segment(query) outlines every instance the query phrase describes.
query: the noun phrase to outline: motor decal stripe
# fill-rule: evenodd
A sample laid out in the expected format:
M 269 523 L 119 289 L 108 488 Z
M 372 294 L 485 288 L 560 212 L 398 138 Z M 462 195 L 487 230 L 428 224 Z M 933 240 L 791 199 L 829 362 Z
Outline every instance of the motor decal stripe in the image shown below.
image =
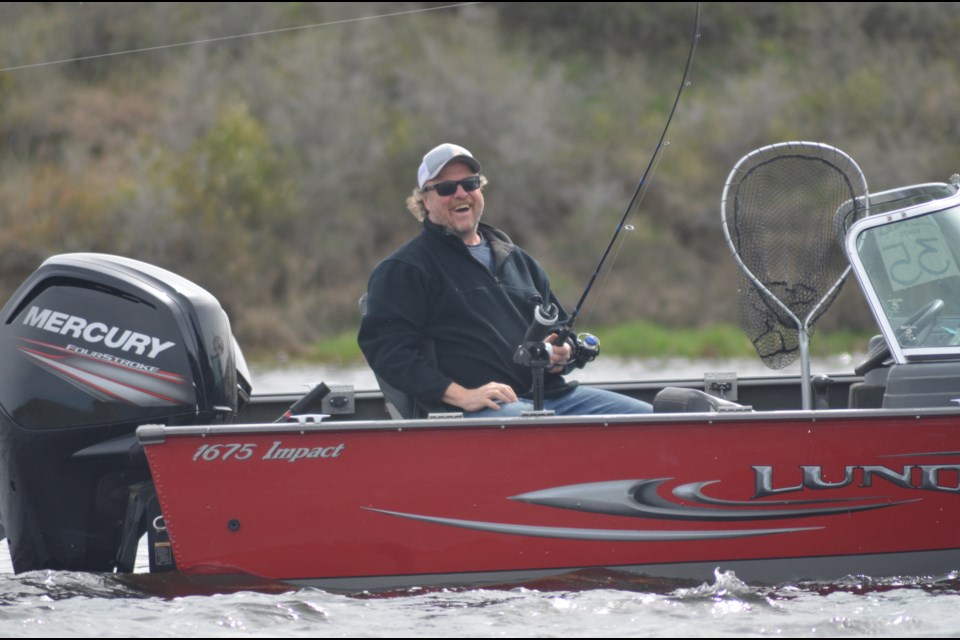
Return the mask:
M 184 400 L 164 393 L 156 389 L 139 388 L 127 382 L 111 379 L 97 373 L 64 361 L 60 358 L 47 356 L 24 350 L 24 353 L 48 370 L 65 380 L 101 399 L 118 400 L 134 406 L 172 406 L 185 403 Z M 141 375 L 133 369 L 125 369 L 127 374 Z

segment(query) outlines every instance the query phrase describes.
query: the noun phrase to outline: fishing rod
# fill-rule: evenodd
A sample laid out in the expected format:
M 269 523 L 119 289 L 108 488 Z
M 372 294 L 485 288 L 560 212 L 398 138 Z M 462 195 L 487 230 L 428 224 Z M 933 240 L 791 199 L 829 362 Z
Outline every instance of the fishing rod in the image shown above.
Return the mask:
M 684 88 L 688 85 L 688 78 L 699 38 L 701 2 L 697 2 L 696 6 L 695 21 L 691 44 L 681 82 L 672 107 L 657 145 L 625 211 L 619 222 L 613 235 L 593 273 L 579 301 L 561 330 L 555 344 L 562 344 L 572 332 L 574 324 L 595 282 L 615 244 L 622 230 L 627 227 L 626 222 L 641 200 L 646 191 L 647 182 L 661 150 L 666 146 L 665 139 Z M 599 343 L 594 336 L 588 336 L 585 346 L 589 349 L 599 352 Z M 594 343 L 588 342 L 591 337 Z

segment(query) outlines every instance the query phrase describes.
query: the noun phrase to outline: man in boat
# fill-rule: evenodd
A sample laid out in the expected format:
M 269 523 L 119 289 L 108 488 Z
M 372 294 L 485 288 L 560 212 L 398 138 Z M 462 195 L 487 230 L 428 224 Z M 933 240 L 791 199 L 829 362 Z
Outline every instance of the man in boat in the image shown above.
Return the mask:
M 418 186 L 407 200 L 407 208 L 424 224 L 421 232 L 378 265 L 370 277 L 358 342 L 373 371 L 384 381 L 411 396 L 431 411 L 462 411 L 465 417 L 516 416 L 535 407 L 525 396 L 531 392 L 533 369 L 514 362 L 514 355 L 533 321 L 535 308 L 547 301 L 558 305 L 542 267 L 503 232 L 480 221 L 484 207 L 483 188 L 487 182 L 479 162 L 463 147 L 445 142 L 426 153 L 418 170 Z M 544 408 L 560 415 L 650 413 L 651 405 L 630 397 L 565 381 L 562 374 L 573 367 L 571 344 L 556 344 L 556 332 L 544 339 L 552 348 L 548 367 L 544 370 Z M 561 308 L 558 326 L 567 319 Z

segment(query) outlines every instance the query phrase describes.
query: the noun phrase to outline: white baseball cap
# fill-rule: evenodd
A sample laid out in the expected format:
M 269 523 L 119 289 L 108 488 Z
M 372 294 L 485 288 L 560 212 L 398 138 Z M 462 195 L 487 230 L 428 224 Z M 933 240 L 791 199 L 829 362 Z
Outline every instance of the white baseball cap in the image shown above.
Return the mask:
M 467 165 L 478 174 L 481 170 L 481 165 L 468 150 L 463 147 L 449 143 L 444 143 L 427 152 L 418 170 L 418 185 L 421 189 L 427 181 L 436 177 L 448 163 L 455 161 L 460 161 Z

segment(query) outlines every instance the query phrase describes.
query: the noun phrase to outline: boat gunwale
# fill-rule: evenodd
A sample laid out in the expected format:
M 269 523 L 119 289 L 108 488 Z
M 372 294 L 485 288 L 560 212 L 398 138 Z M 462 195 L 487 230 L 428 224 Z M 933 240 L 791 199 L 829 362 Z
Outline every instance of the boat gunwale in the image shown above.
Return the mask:
M 707 426 L 717 424 L 771 422 L 810 422 L 827 421 L 840 422 L 898 418 L 937 418 L 960 417 L 960 407 L 888 408 L 803 410 L 797 409 L 766 411 L 730 411 L 581 416 L 544 416 L 497 418 L 433 418 L 410 420 L 376 420 L 299 423 L 294 422 L 176 426 L 145 424 L 137 428 L 137 438 L 142 445 L 161 444 L 169 437 L 237 435 L 235 434 L 326 433 L 364 431 L 383 431 L 398 432 L 431 429 L 492 429 L 558 427 L 595 427 L 628 426 L 646 427 L 658 425 L 682 423 L 689 426 Z

